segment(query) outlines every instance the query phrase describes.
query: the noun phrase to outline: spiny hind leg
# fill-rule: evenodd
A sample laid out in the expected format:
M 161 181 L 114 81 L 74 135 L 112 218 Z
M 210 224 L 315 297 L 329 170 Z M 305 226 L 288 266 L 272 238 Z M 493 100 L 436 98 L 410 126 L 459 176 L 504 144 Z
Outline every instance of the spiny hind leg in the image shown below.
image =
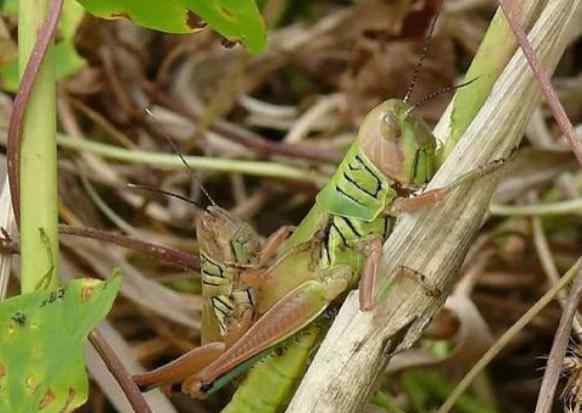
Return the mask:
M 221 355 L 225 349 L 225 343 L 213 342 L 193 349 L 175 360 L 156 369 L 143 373 L 133 375 L 132 378 L 141 391 L 146 391 L 159 386 L 180 382 L 200 371 Z
M 264 350 L 294 334 L 310 323 L 326 309 L 330 303 L 349 287 L 352 277 L 351 267 L 342 265 L 327 270 L 323 270 L 313 279 L 305 282 L 288 293 L 271 307 L 264 315 L 259 318 L 239 340 L 230 347 L 214 362 L 197 375 L 188 378 L 182 385 L 182 391 L 194 398 L 205 398 L 206 392 L 217 378 Z
M 242 297 L 242 292 L 240 292 L 241 298 L 235 294 L 231 295 L 236 310 L 222 321 L 229 320 L 224 326 L 226 330 L 221 334 L 220 324 L 212 305 L 208 302 L 203 308 L 202 323 L 203 329 L 202 346 L 195 348 L 177 359 L 152 371 L 134 375 L 133 379 L 143 392 L 155 387 L 164 386 L 168 395 L 175 391 L 174 384 L 182 382 L 187 378 L 196 374 L 217 359 L 225 350 L 242 336 L 252 325 L 254 310 L 252 297 L 247 300 Z
M 496 171 L 505 163 L 506 159 L 498 159 L 476 168 L 462 175 L 449 184 L 443 187 L 430 190 L 414 196 L 406 197 L 398 197 L 386 208 L 386 214 L 396 216 L 401 212 L 411 213 L 425 207 L 433 205 L 444 200 L 449 195 L 451 191 L 463 184 L 479 179 Z

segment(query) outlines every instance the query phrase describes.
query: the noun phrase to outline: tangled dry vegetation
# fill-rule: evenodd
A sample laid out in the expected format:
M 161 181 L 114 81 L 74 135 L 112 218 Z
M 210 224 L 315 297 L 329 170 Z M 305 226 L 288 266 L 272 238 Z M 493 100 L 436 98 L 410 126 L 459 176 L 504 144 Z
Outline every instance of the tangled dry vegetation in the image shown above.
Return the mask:
M 60 213 L 63 222 L 116 231 L 197 254 L 193 220 L 197 210 L 180 201 L 128 188 L 127 183 L 143 184 L 207 202 L 200 192 L 200 181 L 218 203 L 251 222 L 265 236 L 283 224 L 297 224 L 311 206 L 320 184 L 331 174 L 349 144 L 364 113 L 385 98 L 404 96 L 424 42 L 421 36 L 433 14 L 427 6 L 406 0 L 387 2 L 377 0 L 352 3 L 339 1 L 299 2 L 280 16 L 276 0 L 266 14 L 279 27 L 271 32 L 268 52 L 252 58 L 241 47 L 227 48 L 212 31 L 180 37 L 144 30 L 122 21 L 107 22 L 86 17 L 77 36 L 77 46 L 90 65 L 60 84 L 58 113 L 62 132 L 60 159 Z M 543 104 L 531 117 L 525 141 L 499 187 L 489 215 L 466 260 L 451 300 L 431 325 L 417 349 L 398 356 L 389 367 L 381 387 L 405 412 L 437 406 L 494 340 L 512 325 L 577 259 L 582 246 L 580 213 L 582 180 L 574 158 L 560 136 Z M 119 247 L 69 236 L 63 238 L 63 271 L 107 278 L 113 267 L 121 267 L 125 277 L 121 295 L 102 330 L 131 371 L 141 365 L 150 368 L 179 355 L 199 344 L 201 298 L 199 277 Z M 533 411 L 544 367 L 561 311 L 558 302 L 548 307 L 511 341 L 473 388 L 473 395 L 459 411 Z M 459 80 L 475 52 L 496 6 L 492 1 L 457 0 L 445 4 L 428 56 L 423 64 L 413 99 L 418 101 L 436 91 L 451 87 Z M 574 125 L 582 120 L 582 55 L 579 41 L 573 42 L 562 59 L 553 82 Z M 81 411 L 111 412 L 110 402 L 122 406 L 122 396 L 92 353 L 89 364 L 93 379 L 90 401 Z M 159 392 L 148 396 L 154 411 L 215 412 L 217 406 L 176 397 L 170 402 Z M 227 161 L 218 167 L 193 164 L 194 174 L 184 168 L 166 137 L 176 142 L 182 153 Z M 435 124 L 450 97 L 445 93 L 428 100 L 419 110 L 426 121 Z M 573 341 L 568 370 L 580 375 L 580 352 Z M 576 376 L 569 376 L 566 402 L 575 410 Z M 117 148 L 105 157 L 88 147 L 89 140 Z M 173 161 L 150 162 L 139 150 L 173 156 Z M 227 162 L 231 159 L 262 162 L 252 171 Z M 415 392 L 421 381 L 428 387 L 429 402 L 417 400 Z M 3 94 L 0 117 L 4 128 L 10 104 Z M 387 411 L 370 404 L 368 411 Z M 14 30 L 13 22 L 5 20 L 7 30 Z

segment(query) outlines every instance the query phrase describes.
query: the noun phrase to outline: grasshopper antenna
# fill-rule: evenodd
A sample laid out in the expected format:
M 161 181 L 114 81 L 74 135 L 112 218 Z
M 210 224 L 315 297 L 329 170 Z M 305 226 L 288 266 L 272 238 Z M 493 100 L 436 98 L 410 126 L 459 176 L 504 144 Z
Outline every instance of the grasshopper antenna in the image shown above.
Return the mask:
M 414 68 L 411 80 L 407 91 L 403 99 L 403 102 L 407 103 L 415 87 L 418 77 L 421 68 L 424 60 L 427 56 L 430 49 L 431 41 L 434 31 L 442 6 L 444 0 L 439 3 L 435 15 L 431 21 L 429 28 L 425 37 L 425 42 L 422 50 L 418 60 Z
M 137 184 L 127 183 L 127 187 L 134 189 L 142 190 L 163 195 L 169 197 L 175 198 L 188 203 L 194 206 L 199 210 L 204 211 L 204 207 L 199 204 L 191 199 L 175 193 L 159 189 L 148 185 Z
M 471 84 L 479 79 L 479 76 L 478 76 L 470 80 L 457 85 L 455 85 L 438 90 L 429 94 L 424 97 L 419 101 L 412 106 L 412 110 L 413 110 L 423 105 L 427 102 L 435 98 L 436 97 L 449 92 L 454 91 Z
M 170 145 L 183 164 L 191 173 L 194 177 L 195 172 L 188 163 L 172 139 L 168 135 L 163 134 L 163 136 Z M 203 193 L 212 205 L 217 207 L 217 204 L 204 187 L 200 181 L 200 188 Z M 153 113 L 150 108 L 145 107 L 144 111 L 145 109 L 146 114 L 150 116 L 153 119 L 157 120 L 156 116 Z

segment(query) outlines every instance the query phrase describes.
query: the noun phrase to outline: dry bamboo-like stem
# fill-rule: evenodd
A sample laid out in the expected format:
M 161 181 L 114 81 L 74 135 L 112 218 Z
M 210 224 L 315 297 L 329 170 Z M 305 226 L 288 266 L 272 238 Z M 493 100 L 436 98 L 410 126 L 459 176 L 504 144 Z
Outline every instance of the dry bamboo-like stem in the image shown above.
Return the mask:
M 394 351 L 407 349 L 416 341 L 432 317 L 441 307 L 447 294 L 433 298 L 415 281 L 407 277 L 396 277 L 388 290 L 385 279 L 380 283 L 386 292 L 374 312 L 360 313 L 354 294 L 346 301 L 286 412 L 353 412 L 359 410 L 374 387 L 375 379 L 384 369 Z M 443 291 L 449 291 L 464 256 L 484 217 L 497 182 L 497 173 L 456 189 L 442 204 L 413 215 L 403 216 L 385 245 L 380 274 L 398 274 L 398 268 L 404 265 L 425 274 L 428 281 Z M 540 98 L 537 85 L 522 53 L 518 50 L 499 79 L 486 103 L 429 186 L 429 189 L 443 186 L 465 172 L 496 159 L 505 157 L 519 142 L 530 114 Z M 581 10 L 582 0 L 557 0 L 549 2 L 528 38 L 548 73 L 552 73 L 570 38 L 570 34 L 576 23 L 575 13 Z

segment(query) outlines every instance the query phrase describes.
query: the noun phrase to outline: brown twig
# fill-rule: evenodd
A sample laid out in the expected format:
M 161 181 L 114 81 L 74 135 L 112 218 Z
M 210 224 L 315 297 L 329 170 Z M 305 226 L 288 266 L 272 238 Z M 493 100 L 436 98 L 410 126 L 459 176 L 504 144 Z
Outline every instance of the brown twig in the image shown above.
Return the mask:
M 153 256 L 163 262 L 174 265 L 180 266 L 188 270 L 199 271 L 200 266 L 199 257 L 179 250 L 144 241 L 118 234 L 87 227 L 76 227 L 65 225 L 59 225 L 59 233 L 74 236 L 78 236 L 100 240 L 104 241 L 148 255 Z
M 149 256 L 153 256 L 162 262 L 172 265 L 178 266 L 191 271 L 198 272 L 200 268 L 200 262 L 198 256 L 175 249 L 143 241 L 130 237 L 115 233 L 109 232 L 87 227 L 78 227 L 60 224 L 58 228 L 60 234 L 83 237 L 108 242 L 143 254 Z M 0 229 L 0 253 L 5 254 L 19 254 L 20 250 L 18 241 L 13 239 L 4 229 Z
M 89 335 L 89 339 L 105 363 L 110 372 L 111 372 L 123 390 L 129 402 L 136 413 L 152 413 L 143 395 L 131 377 L 129 373 L 125 368 L 122 362 L 104 338 L 97 330 L 93 330 Z
M 577 312 L 577 307 L 582 294 L 582 271 L 579 270 L 567 300 L 567 304 L 563 311 L 548 360 L 544 376 L 538 397 L 535 413 L 547 413 L 551 411 L 552 406 L 557 385 L 561 375 L 564 358 L 566 353 L 572 327 L 573 319 Z
M 247 148 L 252 149 L 261 156 L 283 155 L 288 157 L 295 158 L 329 162 L 337 162 L 340 158 L 339 152 L 335 150 L 324 149 L 306 145 L 279 143 L 270 141 L 263 137 L 253 132 L 247 130 L 243 131 L 232 126 L 228 122 L 222 121 L 217 121 L 210 128 L 210 129 L 231 139 Z M 144 79 L 143 85 L 147 93 L 157 101 L 178 113 L 188 118 L 194 123 L 198 123 L 200 116 L 191 109 L 183 105 L 175 99 L 161 91 L 156 85 Z
M 517 16 L 519 4 L 512 0 L 497 0 L 504 13 L 514 34 L 517 39 L 530 67 L 538 81 L 538 85 L 545 96 L 552 113 L 561 131 L 566 137 L 580 165 L 582 165 L 582 143 L 577 139 L 575 130 L 566 113 L 555 90 L 551 84 L 547 71 L 541 66 L 535 52 L 531 46 L 526 34 L 521 25 Z
M 50 5 L 46 19 L 38 33 L 37 40 L 32 51 L 23 74 L 18 92 L 14 100 L 13 109 L 11 114 L 7 136 L 7 169 L 9 180 L 13 208 L 17 225 L 20 225 L 20 213 L 19 209 L 20 201 L 19 185 L 20 173 L 20 153 L 23 122 L 28 100 L 29 101 L 36 78 L 49 46 L 55 33 L 57 27 L 63 4 L 63 0 L 53 0 Z

